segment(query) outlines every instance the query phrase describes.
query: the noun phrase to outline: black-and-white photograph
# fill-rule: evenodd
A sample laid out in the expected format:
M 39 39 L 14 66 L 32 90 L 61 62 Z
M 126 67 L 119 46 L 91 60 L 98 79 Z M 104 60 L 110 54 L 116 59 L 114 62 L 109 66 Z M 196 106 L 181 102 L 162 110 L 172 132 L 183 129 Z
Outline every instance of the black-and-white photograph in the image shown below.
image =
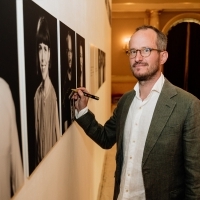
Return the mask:
M 24 179 L 22 156 L 21 128 L 20 107 L 20 97 L 18 65 L 17 38 L 16 11 L 16 2 L 11 0 L 8 4 L 8 0 L 0 0 L 0 23 L 1 27 L 0 32 L 0 75 L 0 178 L 1 183 L 0 190 L 0 199 L 5 200 L 9 200 L 21 187 L 23 185 Z
M 112 22 L 112 14 L 110 2 L 109 0 L 105 0 L 105 4 L 108 18 L 110 26 L 111 26 Z
M 77 50 L 77 87 L 85 87 L 85 79 L 86 81 L 85 72 L 85 39 L 81 36 L 78 34 L 76 34 L 76 38 L 77 44 L 76 46 Z
M 105 61 L 106 57 L 105 52 L 101 51 L 103 50 L 98 49 L 98 83 L 99 89 L 104 82 L 105 80 L 105 68 L 106 66 L 105 67 L 106 61 L 105 63 L 106 59 Z
M 74 104 L 73 100 L 71 99 L 72 91 L 71 89 L 75 89 L 76 87 L 76 64 L 75 37 L 75 32 L 67 26 L 64 23 L 60 22 L 60 40 L 61 68 L 61 87 L 62 117 L 62 133 L 64 133 L 69 127 L 73 122 L 74 118 L 74 108 L 73 104 Z
M 58 73 L 57 36 L 57 19 L 51 15 L 32 1 L 24 1 L 23 7 L 24 11 L 24 31 L 25 53 L 25 65 L 26 87 L 27 117 L 29 161 L 29 171 L 32 172 L 47 154 L 54 144 L 59 140 L 61 133 L 59 123 L 59 113 L 58 109 L 59 105 Z

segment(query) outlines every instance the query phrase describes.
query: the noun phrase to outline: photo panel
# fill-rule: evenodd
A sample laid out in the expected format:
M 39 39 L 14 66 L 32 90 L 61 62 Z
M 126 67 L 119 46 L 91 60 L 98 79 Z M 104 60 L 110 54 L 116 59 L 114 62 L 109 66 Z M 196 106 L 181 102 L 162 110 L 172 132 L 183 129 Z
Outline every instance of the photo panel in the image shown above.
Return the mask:
M 95 81 L 94 83 L 95 87 L 95 91 L 98 91 L 99 87 L 99 70 L 98 72 L 99 68 L 99 50 L 96 46 L 94 49 L 94 61 L 95 59 L 94 68 L 94 75 L 95 79 L 94 77 Z
M 105 0 L 105 4 L 108 18 L 110 26 L 111 26 L 112 22 L 112 14 L 110 2 L 109 0 Z
M 80 87 L 86 87 L 86 83 L 85 62 L 85 39 L 81 36 L 78 34 L 76 34 L 76 42 L 77 58 L 77 88 Z
M 1 38 L 0 39 L 0 139 L 0 160 L 0 174 L 1 180 L 0 199 L 7 199 L 7 197 L 12 197 L 22 185 L 24 180 L 22 153 L 23 152 L 21 128 L 20 97 L 18 65 L 17 37 L 16 10 L 16 2 L 11 0 L 8 4 L 8 0 L 0 0 L 0 22 L 1 26 L 0 33 Z M 19 183 L 20 184 L 16 184 L 15 177 L 18 177 Z
M 106 57 L 105 52 L 99 49 L 98 50 L 98 87 L 99 89 L 104 82 L 105 80 L 105 72 L 106 68 L 105 70 L 106 64 L 106 59 L 105 61 Z
M 76 87 L 76 60 L 75 39 L 75 31 L 74 31 L 64 24 L 64 23 L 60 22 L 60 47 L 61 77 L 61 96 L 62 124 L 62 133 L 64 133 L 70 126 L 73 123 L 74 119 L 74 103 L 72 99 L 71 98 L 72 94 L 73 94 L 71 89 L 77 88 Z
M 95 82 L 95 46 L 92 44 L 90 44 L 90 90 L 91 94 L 95 94 L 97 90 L 96 91 Z
M 24 32 L 25 54 L 25 68 L 27 115 L 28 142 L 29 168 L 30 173 L 34 170 L 61 136 L 59 118 L 59 100 L 58 71 L 57 26 L 57 19 L 51 15 L 32 1 L 23 1 L 24 17 Z
M 15 106 L 16 114 L 17 125 L 19 134 L 19 140 L 21 144 L 21 137 L 20 110 L 19 85 L 18 64 L 17 46 L 17 42 L 16 11 L 16 5 L 15 1 L 12 1 L 9 5 L 6 0 L 2 0 L 1 2 L 0 0 L 0 7 L 2 11 L 1 13 L 0 11 L 0 23 L 2 28 L 0 30 L 1 39 L 0 42 L 0 77 L 4 79 L 8 84 L 10 88 L 14 102 Z M 9 13 L 13 13 L 12 15 Z

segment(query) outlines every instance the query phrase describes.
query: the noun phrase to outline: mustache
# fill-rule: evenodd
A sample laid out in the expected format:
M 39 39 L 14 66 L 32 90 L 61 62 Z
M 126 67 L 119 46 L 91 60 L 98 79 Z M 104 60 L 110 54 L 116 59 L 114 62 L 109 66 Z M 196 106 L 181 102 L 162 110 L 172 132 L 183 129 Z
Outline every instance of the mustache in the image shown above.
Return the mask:
M 148 66 L 148 63 L 144 62 L 135 62 L 132 66 L 132 67 L 136 67 L 138 65 Z

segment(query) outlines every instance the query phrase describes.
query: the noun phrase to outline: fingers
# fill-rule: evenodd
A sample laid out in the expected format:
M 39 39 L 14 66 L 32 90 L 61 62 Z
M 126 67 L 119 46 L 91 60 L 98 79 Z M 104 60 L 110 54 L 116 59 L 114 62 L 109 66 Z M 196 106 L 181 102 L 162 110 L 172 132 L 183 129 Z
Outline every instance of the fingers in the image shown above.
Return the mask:
M 88 97 L 84 96 L 84 93 L 82 92 L 87 92 L 87 93 L 89 92 L 85 89 L 87 88 L 81 87 L 79 88 L 77 88 L 72 97 L 75 101 L 75 106 L 78 111 L 78 112 L 86 107 L 88 103 Z
M 79 91 L 79 90 L 83 92 L 89 93 L 87 89 L 83 87 L 76 88 L 77 91 Z

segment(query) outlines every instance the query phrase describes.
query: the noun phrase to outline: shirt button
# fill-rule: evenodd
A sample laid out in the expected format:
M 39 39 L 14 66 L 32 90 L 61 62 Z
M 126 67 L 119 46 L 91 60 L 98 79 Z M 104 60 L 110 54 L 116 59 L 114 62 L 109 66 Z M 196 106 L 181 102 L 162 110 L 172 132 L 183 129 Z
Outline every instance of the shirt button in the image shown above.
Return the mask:
M 132 157 L 129 158 L 132 159 Z
M 133 142 L 134 143 L 135 143 L 134 139 Z
M 125 191 L 128 192 L 128 190 Z

